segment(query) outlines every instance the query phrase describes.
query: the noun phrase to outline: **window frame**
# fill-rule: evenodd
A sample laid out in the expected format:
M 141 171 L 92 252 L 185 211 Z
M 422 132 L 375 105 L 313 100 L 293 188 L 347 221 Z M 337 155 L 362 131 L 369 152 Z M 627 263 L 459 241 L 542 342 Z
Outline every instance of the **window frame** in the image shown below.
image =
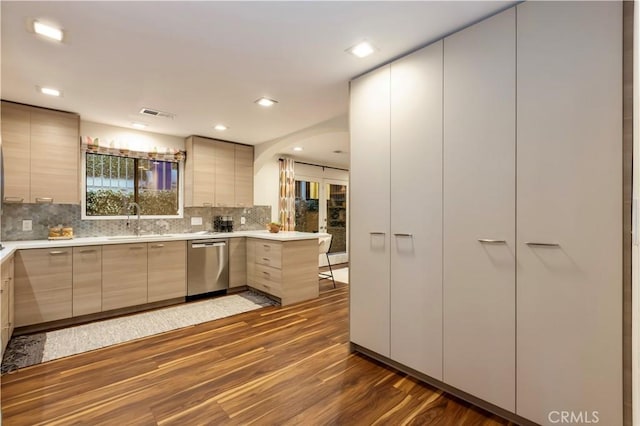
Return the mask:
M 81 151 L 81 170 L 82 174 L 81 183 L 81 220 L 125 220 L 129 217 L 134 216 L 133 208 L 131 211 L 131 215 L 105 216 L 86 215 L 87 179 L 87 173 L 86 169 L 87 163 L 87 159 L 86 154 L 111 155 L 106 153 Z M 141 219 L 184 219 L 184 161 L 178 161 L 178 215 L 140 215 Z M 134 187 L 134 191 L 137 193 L 138 189 Z M 137 172 L 135 181 L 137 186 Z

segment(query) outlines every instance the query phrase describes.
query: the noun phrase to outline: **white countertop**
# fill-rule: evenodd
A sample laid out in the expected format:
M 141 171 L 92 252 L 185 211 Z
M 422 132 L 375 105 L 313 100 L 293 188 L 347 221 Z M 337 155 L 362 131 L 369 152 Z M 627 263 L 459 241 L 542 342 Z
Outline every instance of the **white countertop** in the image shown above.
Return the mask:
M 43 240 L 15 241 L 3 242 L 4 249 L 0 251 L 0 262 L 12 255 L 16 250 L 21 249 L 51 248 L 96 245 L 118 244 L 163 241 L 195 240 L 200 239 L 225 238 L 248 237 L 279 241 L 290 241 L 316 239 L 320 236 L 327 234 L 317 233 L 311 233 L 292 231 L 282 231 L 278 233 L 271 233 L 265 230 L 258 231 L 242 231 L 232 232 L 210 233 L 201 232 L 193 233 L 154 235 L 89 237 L 77 238 L 66 240 Z

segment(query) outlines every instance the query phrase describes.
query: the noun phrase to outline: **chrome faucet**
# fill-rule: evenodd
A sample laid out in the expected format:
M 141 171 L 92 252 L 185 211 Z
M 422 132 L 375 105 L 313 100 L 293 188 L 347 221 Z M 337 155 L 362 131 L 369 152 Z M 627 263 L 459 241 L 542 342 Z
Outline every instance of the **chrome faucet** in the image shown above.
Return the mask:
M 129 227 L 130 221 L 130 215 L 129 213 L 131 206 L 135 206 L 135 212 L 137 216 L 136 226 L 134 228 L 134 233 L 136 236 L 140 236 L 140 220 L 141 210 L 139 204 L 134 202 L 132 202 L 127 205 L 126 209 L 127 213 L 127 227 Z

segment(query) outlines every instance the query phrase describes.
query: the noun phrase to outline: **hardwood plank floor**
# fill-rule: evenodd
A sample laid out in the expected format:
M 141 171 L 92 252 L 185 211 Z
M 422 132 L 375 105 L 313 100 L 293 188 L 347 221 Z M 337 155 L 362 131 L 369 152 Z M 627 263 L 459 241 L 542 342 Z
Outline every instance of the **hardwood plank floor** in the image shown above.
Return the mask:
M 270 307 L 27 368 L 2 377 L 2 409 L 4 425 L 67 425 L 71 424 L 110 425 L 373 425 L 511 425 L 508 421 L 492 415 L 361 355 L 350 353 L 348 341 L 348 287 L 339 283 L 336 290 L 330 281 L 321 281 L 321 298 L 286 307 Z

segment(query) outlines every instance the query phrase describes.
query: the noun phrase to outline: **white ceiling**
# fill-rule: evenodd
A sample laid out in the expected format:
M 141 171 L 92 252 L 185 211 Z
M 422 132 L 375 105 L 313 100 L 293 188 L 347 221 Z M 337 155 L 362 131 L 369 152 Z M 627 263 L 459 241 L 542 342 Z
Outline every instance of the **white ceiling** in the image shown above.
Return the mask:
M 250 144 L 257 144 L 274 140 L 346 114 L 348 109 L 348 82 L 351 78 L 507 7 L 514 2 L 324 2 L 320 1 L 290 2 L 84 2 L 19 2 L 1 1 L 1 98 L 9 100 L 80 113 L 84 120 L 125 127 L 136 121 L 147 122 L 149 131 L 183 137 L 194 134 Z M 345 127 L 342 132 L 331 132 L 296 141 L 294 137 L 284 151 L 298 144 L 306 149 L 298 156 L 306 161 L 348 166 L 348 155 L 336 156 L 334 150 L 348 151 L 348 131 Z M 63 44 L 45 40 L 27 31 L 31 19 L 58 25 L 66 31 Z M 366 37 L 380 50 L 368 58 L 358 59 L 343 51 Z M 176 114 L 174 119 L 151 118 L 137 113 L 143 106 Z M 60 88 L 65 96 L 52 98 L 36 92 L 36 85 Z M 252 103 L 262 95 L 280 101 L 275 107 L 267 109 Z M 215 123 L 224 123 L 230 128 L 223 133 L 212 130 Z

